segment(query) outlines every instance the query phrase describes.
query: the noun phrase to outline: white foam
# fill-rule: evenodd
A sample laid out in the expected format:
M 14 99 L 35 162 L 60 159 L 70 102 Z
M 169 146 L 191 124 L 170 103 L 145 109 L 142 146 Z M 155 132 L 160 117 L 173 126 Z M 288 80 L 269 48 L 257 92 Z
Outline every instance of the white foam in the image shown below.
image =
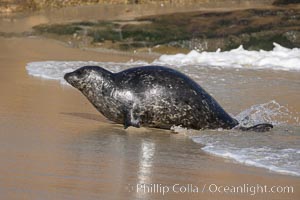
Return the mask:
M 279 125 L 288 124 L 298 126 L 300 126 L 300 122 L 299 115 L 300 113 L 291 111 L 285 106 L 281 105 L 277 102 L 274 100 L 269 101 L 269 102 L 251 106 L 251 107 L 243 111 L 234 117 L 234 118 L 238 120 L 241 125 L 249 127 L 259 123 L 271 123 L 274 125 Z
M 284 174 L 287 174 L 295 176 L 300 176 L 300 172 L 299 165 L 300 165 L 299 160 L 287 161 L 292 158 L 287 159 L 285 156 L 284 149 L 280 150 L 264 148 L 240 148 L 228 147 L 217 145 L 208 144 L 201 149 L 211 154 L 222 157 L 232 159 L 239 163 L 245 164 L 245 165 L 258 167 L 268 169 L 272 171 Z M 201 137 L 193 137 L 193 141 L 197 143 L 204 144 L 205 146 L 205 141 L 203 141 Z M 289 153 L 289 155 L 294 154 L 300 149 L 292 149 L 293 151 Z
M 215 52 L 200 52 L 193 50 L 187 54 L 166 55 L 162 55 L 156 62 L 161 64 L 184 65 L 191 65 L 212 66 L 226 68 L 236 68 L 259 69 L 287 70 L 300 70 L 300 48 L 295 48 L 291 49 L 280 46 L 279 44 L 273 43 L 274 47 L 272 51 L 266 51 L 262 50 L 258 51 L 253 51 L 245 50 L 242 45 L 236 49 L 228 51 L 221 52 L 220 49 Z

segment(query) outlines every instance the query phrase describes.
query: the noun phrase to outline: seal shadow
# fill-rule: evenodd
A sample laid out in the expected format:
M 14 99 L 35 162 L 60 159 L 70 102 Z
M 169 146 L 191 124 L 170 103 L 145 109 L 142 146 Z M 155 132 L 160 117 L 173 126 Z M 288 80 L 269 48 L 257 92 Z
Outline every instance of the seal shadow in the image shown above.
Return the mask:
M 107 120 L 101 116 L 96 114 L 86 113 L 69 112 L 68 112 L 60 112 L 60 114 L 76 117 L 89 120 L 92 120 L 100 122 L 107 122 L 112 124 L 116 124 L 115 123 Z

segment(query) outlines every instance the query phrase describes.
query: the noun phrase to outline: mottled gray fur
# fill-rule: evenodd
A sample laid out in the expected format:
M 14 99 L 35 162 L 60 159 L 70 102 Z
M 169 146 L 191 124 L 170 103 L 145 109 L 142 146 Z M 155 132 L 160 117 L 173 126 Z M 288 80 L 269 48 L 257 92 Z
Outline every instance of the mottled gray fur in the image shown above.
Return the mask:
M 195 129 L 214 129 L 219 128 L 230 129 L 238 125 L 238 122 L 225 112 L 221 106 L 207 92 L 191 79 L 185 75 L 175 70 L 169 68 L 158 66 L 148 66 L 132 68 L 116 73 L 112 73 L 100 67 L 94 66 L 86 66 L 65 75 L 65 80 L 73 86 L 81 91 L 95 107 L 101 113 L 110 120 L 124 125 L 124 127 L 133 126 L 138 127 L 142 126 L 169 129 L 174 125 Z

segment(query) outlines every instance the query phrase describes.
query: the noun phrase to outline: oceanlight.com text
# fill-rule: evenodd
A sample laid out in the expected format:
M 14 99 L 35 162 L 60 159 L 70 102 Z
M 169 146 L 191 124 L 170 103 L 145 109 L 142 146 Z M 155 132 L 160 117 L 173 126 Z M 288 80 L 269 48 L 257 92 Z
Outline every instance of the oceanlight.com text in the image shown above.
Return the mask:
M 211 183 L 211 184 L 196 185 L 194 184 L 175 184 L 171 185 L 157 184 L 140 184 L 132 185 L 129 187 L 130 192 L 142 193 L 147 194 L 158 194 L 165 195 L 169 193 L 189 193 L 193 194 L 200 193 L 228 194 L 242 194 L 249 195 L 253 196 L 253 195 L 269 193 L 272 194 L 290 194 L 294 193 L 294 187 L 289 185 L 283 186 L 276 185 L 271 186 L 258 184 L 252 184 L 230 185 L 223 185 Z

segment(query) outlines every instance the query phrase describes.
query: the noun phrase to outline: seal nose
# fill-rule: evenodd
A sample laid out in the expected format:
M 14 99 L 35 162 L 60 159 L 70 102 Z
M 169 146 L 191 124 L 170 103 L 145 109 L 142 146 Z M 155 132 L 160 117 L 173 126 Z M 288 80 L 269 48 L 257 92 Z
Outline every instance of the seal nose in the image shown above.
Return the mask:
M 64 76 L 64 78 L 67 82 L 70 75 L 70 73 L 66 73 Z

